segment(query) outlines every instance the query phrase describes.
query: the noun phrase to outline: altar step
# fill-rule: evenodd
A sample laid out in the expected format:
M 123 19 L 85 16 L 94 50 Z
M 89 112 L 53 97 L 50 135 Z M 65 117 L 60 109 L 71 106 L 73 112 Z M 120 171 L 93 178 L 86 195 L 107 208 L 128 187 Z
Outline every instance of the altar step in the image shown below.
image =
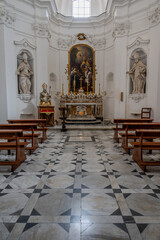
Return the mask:
M 72 124 L 100 124 L 103 122 L 100 120 L 79 120 L 75 119 L 77 120 L 66 120 L 65 122 L 67 125 Z

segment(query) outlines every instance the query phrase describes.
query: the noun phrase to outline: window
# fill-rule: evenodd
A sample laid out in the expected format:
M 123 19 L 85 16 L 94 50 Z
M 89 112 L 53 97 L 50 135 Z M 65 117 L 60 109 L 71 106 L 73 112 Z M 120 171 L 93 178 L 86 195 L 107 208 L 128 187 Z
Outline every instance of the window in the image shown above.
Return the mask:
M 90 17 L 90 0 L 73 0 L 73 17 Z

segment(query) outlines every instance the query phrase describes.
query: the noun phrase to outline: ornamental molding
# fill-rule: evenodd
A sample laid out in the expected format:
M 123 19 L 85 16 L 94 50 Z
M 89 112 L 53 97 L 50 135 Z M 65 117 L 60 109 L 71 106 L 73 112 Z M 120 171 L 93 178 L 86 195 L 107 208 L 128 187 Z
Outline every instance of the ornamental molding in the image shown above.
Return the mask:
M 30 94 L 18 94 L 18 98 L 21 100 L 25 103 L 27 103 L 31 101 L 32 97 L 32 95 Z
M 151 12 L 150 13 L 148 17 L 151 28 L 153 26 L 155 26 L 160 23 L 160 6 L 158 7 Z
M 114 28 L 112 35 L 114 38 L 120 37 L 124 37 L 122 36 L 128 35 L 130 29 L 130 25 L 127 21 L 127 23 L 115 23 Z
M 60 38 L 57 40 L 58 47 L 61 49 L 68 50 L 69 46 L 70 48 L 71 41 L 69 39 L 67 40 Z
M 14 41 L 14 44 L 18 46 L 28 48 L 34 49 L 37 47 L 35 46 L 28 41 L 28 40 L 24 38 L 23 40 L 19 41 Z
M 81 42 L 81 40 L 79 40 L 77 39 L 77 35 L 73 35 L 67 38 L 68 39 L 63 38 L 59 38 L 58 37 L 57 42 L 59 49 L 67 50 L 73 45 L 76 43 Z M 86 39 L 84 40 L 90 44 L 92 44 L 94 48 L 98 50 L 99 49 L 104 49 L 106 45 L 106 39 L 104 37 L 100 38 L 97 38 L 93 35 L 85 35 Z M 78 40 L 78 42 L 76 41 Z
M 51 34 L 49 30 L 49 24 L 47 23 L 40 22 L 42 23 L 36 23 L 32 24 L 33 30 L 34 30 L 37 37 L 50 39 L 51 38 Z
M 67 39 L 63 38 L 59 38 L 57 39 L 57 43 L 59 48 L 64 50 L 68 50 L 68 47 L 69 49 L 71 45 L 75 44 L 77 37 L 77 35 L 73 35 L 71 36 Z
M 13 13 L 12 13 L 9 11 L 4 7 L 0 7 L 0 24 L 4 24 L 9 27 L 13 27 L 14 23 L 16 19 L 16 15 Z
M 97 49 L 101 49 L 105 48 L 106 44 L 106 39 L 104 37 L 100 38 L 96 38 L 94 35 L 86 35 L 86 40 L 91 44 Z
M 144 99 L 145 95 L 146 94 L 131 94 L 130 96 L 135 103 L 139 103 L 140 101 Z
M 138 47 L 143 47 L 149 44 L 150 42 L 150 40 L 143 40 L 142 38 L 138 37 L 134 42 L 127 46 L 129 47 L 126 48 L 130 49 L 134 49 Z

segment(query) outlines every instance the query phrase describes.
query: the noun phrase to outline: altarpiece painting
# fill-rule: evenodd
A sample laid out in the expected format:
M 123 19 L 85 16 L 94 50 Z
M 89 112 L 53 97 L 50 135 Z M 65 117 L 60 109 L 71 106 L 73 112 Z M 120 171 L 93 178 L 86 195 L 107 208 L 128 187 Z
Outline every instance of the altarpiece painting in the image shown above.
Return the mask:
M 92 92 L 93 94 L 95 91 L 95 53 L 93 49 L 88 45 L 83 44 L 79 44 L 72 47 L 69 52 L 69 93 L 71 92 L 75 93 L 75 94 L 79 92 L 79 90 L 83 90 L 85 94 Z

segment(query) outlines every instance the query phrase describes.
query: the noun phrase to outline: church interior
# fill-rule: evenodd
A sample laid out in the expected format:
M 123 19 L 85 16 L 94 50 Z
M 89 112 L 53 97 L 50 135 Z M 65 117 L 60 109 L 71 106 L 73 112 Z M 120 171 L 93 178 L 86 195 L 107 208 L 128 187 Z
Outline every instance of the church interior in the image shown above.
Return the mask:
M 160 95 L 160 0 L 0 0 L 0 143 L 0 240 L 143 240 L 160 240 L 160 111 L 159 107 Z

